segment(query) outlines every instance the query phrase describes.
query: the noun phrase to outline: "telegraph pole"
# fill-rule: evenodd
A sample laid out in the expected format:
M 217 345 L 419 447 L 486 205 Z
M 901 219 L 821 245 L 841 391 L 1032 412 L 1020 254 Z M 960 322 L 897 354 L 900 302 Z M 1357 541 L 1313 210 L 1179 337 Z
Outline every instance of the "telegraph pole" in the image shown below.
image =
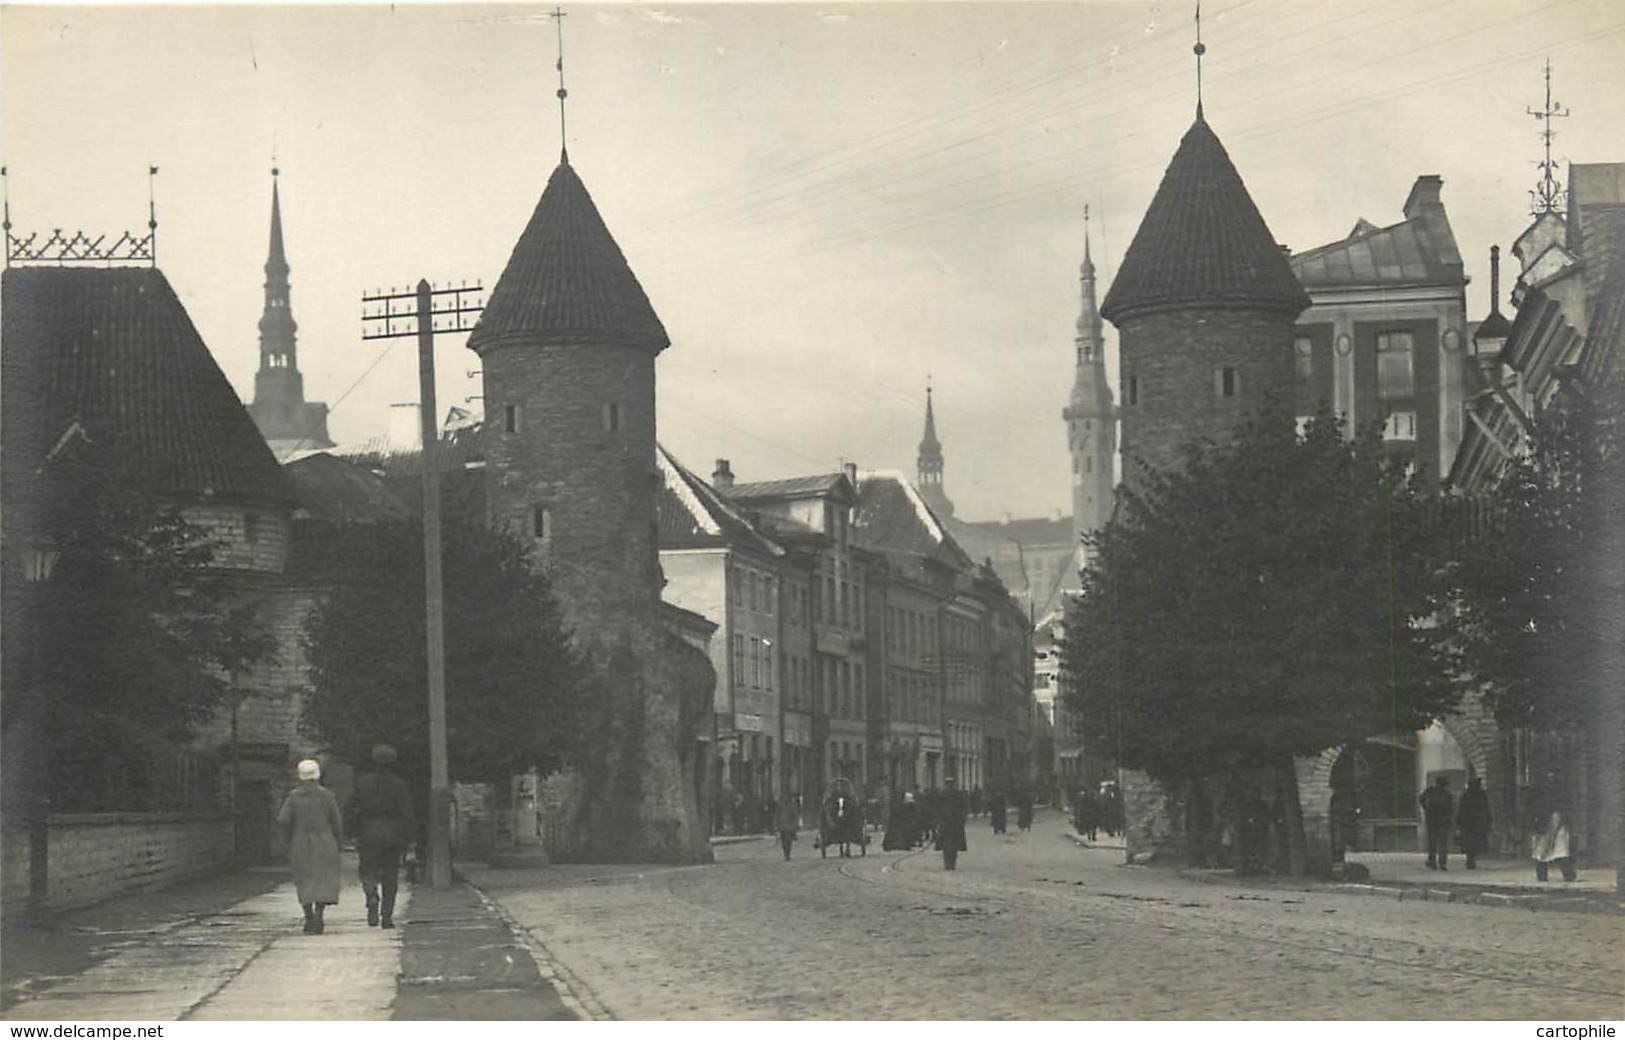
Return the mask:
M 449 829 L 451 800 L 447 749 L 444 659 L 439 447 L 433 349 L 435 332 L 467 332 L 473 329 L 483 305 L 475 295 L 484 291 L 476 284 L 436 289 L 426 280 L 419 280 L 415 291 L 363 294 L 363 340 L 416 336 L 418 341 L 424 518 L 429 737 L 431 776 L 429 810 L 429 880 L 434 889 L 450 888 L 452 878 Z M 377 311 L 368 312 L 368 305 L 377 305 Z

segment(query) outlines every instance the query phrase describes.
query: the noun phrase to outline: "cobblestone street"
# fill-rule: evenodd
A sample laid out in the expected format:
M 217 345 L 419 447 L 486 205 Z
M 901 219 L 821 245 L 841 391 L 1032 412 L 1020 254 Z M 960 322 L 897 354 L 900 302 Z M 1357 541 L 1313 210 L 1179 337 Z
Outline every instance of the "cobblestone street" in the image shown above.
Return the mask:
M 1122 866 L 1120 849 L 1082 849 L 1067 840 L 1060 814 L 1040 812 L 1032 833 L 995 837 L 977 820 L 957 872 L 947 873 L 933 852 L 882 853 L 876 840 L 867 857 L 821 859 L 804 833 L 789 864 L 765 839 L 720 847 L 714 867 L 558 867 L 522 872 L 472 870 L 469 876 L 529 935 L 588 1013 L 624 1019 L 1113 1019 L 1117 1018 L 1392 1019 L 1619 1018 L 1625 1005 L 1625 932 L 1614 915 L 1568 914 L 1202 883 L 1166 870 Z

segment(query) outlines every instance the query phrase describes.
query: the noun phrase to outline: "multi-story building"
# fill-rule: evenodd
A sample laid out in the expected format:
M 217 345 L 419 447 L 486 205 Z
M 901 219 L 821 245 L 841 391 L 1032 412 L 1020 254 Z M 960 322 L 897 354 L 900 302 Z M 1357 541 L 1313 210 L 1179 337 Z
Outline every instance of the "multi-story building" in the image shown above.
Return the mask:
M 1295 326 L 1292 354 L 1294 369 L 1293 399 L 1300 417 L 1327 406 L 1347 423 L 1349 432 L 1380 421 L 1387 449 L 1415 464 L 1423 481 L 1432 486 L 1448 473 L 1462 438 L 1466 334 L 1464 266 L 1441 198 L 1442 179 L 1434 174 L 1418 177 L 1403 207 L 1404 221 L 1380 228 L 1360 218 L 1347 238 L 1292 256 L 1291 268 L 1313 301 Z

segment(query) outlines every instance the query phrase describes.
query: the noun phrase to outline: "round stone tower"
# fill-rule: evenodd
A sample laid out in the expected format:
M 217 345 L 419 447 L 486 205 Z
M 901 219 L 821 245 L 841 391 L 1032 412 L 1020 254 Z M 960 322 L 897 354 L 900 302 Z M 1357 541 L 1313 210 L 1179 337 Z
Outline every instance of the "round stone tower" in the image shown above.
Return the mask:
M 1199 105 L 1196 120 L 1183 137 L 1099 311 L 1118 328 L 1120 360 L 1120 433 L 1126 481 L 1135 482 L 1142 462 L 1160 470 L 1178 464 L 1181 445 L 1199 437 L 1224 435 L 1274 395 L 1289 403 L 1294 379 L 1293 324 L 1311 301 L 1292 272 L 1285 253 L 1271 235 L 1222 144 L 1205 121 Z
M 486 411 L 487 503 L 491 521 L 532 539 L 578 642 L 603 645 L 623 644 L 628 627 L 654 627 L 661 583 L 655 535 L 655 358 L 669 343 L 668 334 L 568 160 L 557 166 L 468 343 L 481 358 Z

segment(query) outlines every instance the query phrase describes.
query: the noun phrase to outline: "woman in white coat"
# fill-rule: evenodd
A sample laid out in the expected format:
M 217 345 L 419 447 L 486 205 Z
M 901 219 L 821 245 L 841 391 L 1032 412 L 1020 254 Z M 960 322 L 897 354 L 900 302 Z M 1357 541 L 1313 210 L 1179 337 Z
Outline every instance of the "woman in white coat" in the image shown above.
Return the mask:
M 1577 876 L 1573 857 L 1569 830 L 1561 812 L 1555 810 L 1551 815 L 1545 833 L 1535 836 L 1533 848 L 1537 880 L 1544 882 L 1548 879 L 1549 864 L 1557 864 L 1565 882 L 1574 882 Z

